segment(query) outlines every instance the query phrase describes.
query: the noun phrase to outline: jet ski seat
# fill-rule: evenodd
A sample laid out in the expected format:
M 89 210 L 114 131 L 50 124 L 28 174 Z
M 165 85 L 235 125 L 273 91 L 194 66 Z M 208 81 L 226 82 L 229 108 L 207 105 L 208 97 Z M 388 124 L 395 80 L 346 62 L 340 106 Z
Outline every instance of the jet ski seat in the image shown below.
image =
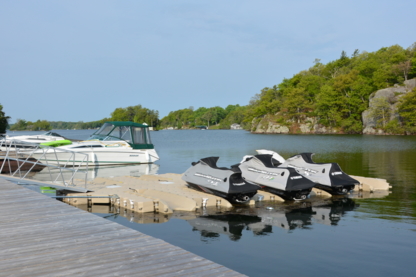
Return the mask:
M 276 167 L 281 164 L 281 163 L 273 158 L 272 159 L 272 155 L 266 154 L 259 154 L 254 156 L 261 161 L 266 167 L 272 168 Z

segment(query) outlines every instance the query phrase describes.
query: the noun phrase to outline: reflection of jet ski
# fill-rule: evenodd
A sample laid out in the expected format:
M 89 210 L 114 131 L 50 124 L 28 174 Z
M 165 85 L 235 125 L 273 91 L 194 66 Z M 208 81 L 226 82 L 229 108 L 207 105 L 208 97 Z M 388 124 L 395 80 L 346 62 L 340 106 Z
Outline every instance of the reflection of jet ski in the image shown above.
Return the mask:
M 193 231 L 199 231 L 202 237 L 202 240 L 210 239 L 219 237 L 220 234 L 224 234 L 228 236 L 231 240 L 235 241 L 239 240 L 242 236 L 244 230 L 250 230 L 249 226 L 252 224 L 260 223 L 261 219 L 257 216 L 236 214 L 231 214 L 227 215 L 211 215 L 198 217 L 194 219 L 188 220 L 188 223 L 193 226 Z M 266 233 L 270 233 L 271 229 L 264 225 L 263 225 L 261 230 L 252 231 L 256 235 L 263 235 Z
M 331 204 L 320 206 L 314 207 L 312 208 L 315 213 L 313 216 L 314 221 L 321 224 L 332 225 L 337 225 L 343 215 L 344 216 L 348 211 L 352 211 L 360 206 L 354 202 L 356 201 L 349 198 L 343 198 L 341 199 L 333 199 Z
M 315 184 L 310 180 L 297 173 L 295 169 L 278 167 L 274 163 L 278 162 L 272 158 L 272 155 L 266 154 L 262 154 L 244 158 L 238 166 L 241 170 L 243 178 L 247 181 L 259 185 L 264 190 L 277 195 L 286 200 L 304 200 L 308 196 Z
M 262 223 L 266 225 L 275 226 L 288 230 L 301 229 L 306 229 L 311 228 L 308 226 L 313 224 L 311 220 L 314 213 L 311 206 L 304 208 L 300 208 L 285 210 L 287 211 L 258 209 L 257 212 L 257 216 L 261 217 Z
M 312 157 L 313 153 L 302 153 L 291 157 L 284 161 L 280 161 L 279 166 L 276 162 L 276 166 L 286 168 L 294 168 L 298 173 L 314 182 L 316 187 L 335 195 L 343 195 L 349 193 L 359 182 L 343 172 L 337 163 L 317 163 L 313 162 Z M 270 155 L 278 154 L 272 151 L 266 150 L 257 150 L 258 153 L 265 154 L 272 154 Z
M 198 162 L 194 162 L 190 168 L 183 174 L 182 179 L 187 182 L 189 186 L 224 198 L 233 203 L 243 203 L 248 201 L 256 194 L 259 187 L 255 185 L 248 183 L 242 178 L 240 169 L 235 167 L 233 168 L 217 167 L 216 163 L 219 157 L 208 157 L 199 160 Z

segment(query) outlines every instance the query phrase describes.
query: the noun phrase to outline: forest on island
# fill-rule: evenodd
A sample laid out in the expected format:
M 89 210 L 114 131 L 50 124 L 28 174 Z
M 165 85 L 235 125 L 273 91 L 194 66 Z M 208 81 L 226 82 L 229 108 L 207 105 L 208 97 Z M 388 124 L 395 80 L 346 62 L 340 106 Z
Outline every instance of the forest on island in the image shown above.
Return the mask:
M 376 91 L 396 85 L 403 85 L 403 82 L 416 77 L 416 42 L 407 49 L 397 45 L 382 48 L 374 52 L 369 52 L 356 50 L 349 56 L 344 50 L 338 59 L 324 64 L 317 58 L 311 67 L 296 74 L 290 78 L 285 78 L 280 84 L 263 88 L 259 93 L 254 95 L 247 106 L 229 105 L 224 108 L 218 106 L 214 107 L 186 108 L 171 112 L 160 120 L 158 111 L 148 109 L 139 105 L 122 108 L 117 108 L 111 113 L 109 118 L 91 122 L 58 122 L 42 120 L 32 122 L 19 119 L 10 126 L 10 130 L 88 129 L 97 128 L 105 121 L 131 121 L 139 123 L 146 123 L 156 129 L 164 129 L 168 128 L 179 129 L 195 128 L 202 125 L 207 126 L 211 129 L 229 129 L 231 124 L 236 123 L 250 131 L 254 123 L 267 115 L 273 115 L 276 122 L 284 124 L 290 124 L 316 118 L 319 124 L 330 127 L 336 127 L 344 133 L 363 133 L 362 112 L 369 108 L 369 101 Z M 388 120 L 391 116 L 391 109 L 385 99 L 374 101 L 370 114 L 376 118 L 378 128 L 395 133 L 416 133 L 416 89 L 399 98 L 397 106 L 398 120 Z M 0 105 L 0 127 L 6 124 L 9 119 L 2 111 Z
M 340 58 L 324 65 L 317 58 L 312 67 L 299 73 L 275 86 L 265 88 L 251 100 L 245 118 L 246 122 L 269 114 L 279 115 L 277 121 L 300 121 L 310 117 L 317 117 L 319 123 L 325 126 L 339 127 L 346 133 L 361 133 L 363 127 L 361 117 L 364 110 L 368 109 L 370 96 L 378 90 L 400 84 L 409 79 L 416 77 L 416 43 L 406 49 L 397 45 L 382 48 L 372 53 L 355 51 L 349 58 L 343 50 Z M 415 97 L 414 93 L 410 93 L 401 99 L 399 106 L 399 112 L 403 119 L 404 125 L 410 127 L 416 123 L 410 115 L 408 109 Z

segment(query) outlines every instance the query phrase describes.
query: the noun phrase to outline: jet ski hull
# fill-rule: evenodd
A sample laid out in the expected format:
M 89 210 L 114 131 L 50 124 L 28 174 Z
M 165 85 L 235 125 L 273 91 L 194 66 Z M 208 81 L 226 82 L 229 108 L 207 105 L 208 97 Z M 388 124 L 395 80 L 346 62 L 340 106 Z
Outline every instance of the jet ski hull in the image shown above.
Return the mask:
M 236 193 L 227 193 L 212 189 L 208 189 L 208 188 L 201 185 L 199 185 L 187 182 L 188 186 L 194 189 L 201 191 L 218 196 L 227 200 L 231 203 L 237 204 L 238 203 L 245 203 L 249 201 L 257 192 L 257 190 L 252 192 Z

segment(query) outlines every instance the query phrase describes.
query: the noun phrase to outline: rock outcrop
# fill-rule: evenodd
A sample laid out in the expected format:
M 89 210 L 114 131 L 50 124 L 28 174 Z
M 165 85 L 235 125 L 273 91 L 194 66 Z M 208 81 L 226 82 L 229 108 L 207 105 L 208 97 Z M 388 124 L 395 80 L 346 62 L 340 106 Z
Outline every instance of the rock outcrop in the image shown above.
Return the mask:
M 292 120 L 289 120 L 282 123 L 278 120 L 279 116 L 278 114 L 274 115 L 267 115 L 260 119 L 253 119 L 252 124 L 252 133 L 273 134 L 335 134 L 340 132 L 335 128 L 328 127 L 318 124 L 317 118 L 313 117 L 307 117 L 299 122 L 296 122 Z
M 372 114 L 373 109 L 377 108 L 376 106 L 379 100 L 384 99 L 386 104 L 387 102 L 389 106 L 390 116 L 389 121 L 400 118 L 397 112 L 398 99 L 399 101 L 400 97 L 413 90 L 416 86 L 416 79 L 404 81 L 404 86 L 400 86 L 396 85 L 393 87 L 388 88 L 379 90 L 370 96 L 369 103 L 369 108 L 362 113 L 363 129 L 363 134 L 384 134 L 383 130 L 377 128 L 377 120 Z

